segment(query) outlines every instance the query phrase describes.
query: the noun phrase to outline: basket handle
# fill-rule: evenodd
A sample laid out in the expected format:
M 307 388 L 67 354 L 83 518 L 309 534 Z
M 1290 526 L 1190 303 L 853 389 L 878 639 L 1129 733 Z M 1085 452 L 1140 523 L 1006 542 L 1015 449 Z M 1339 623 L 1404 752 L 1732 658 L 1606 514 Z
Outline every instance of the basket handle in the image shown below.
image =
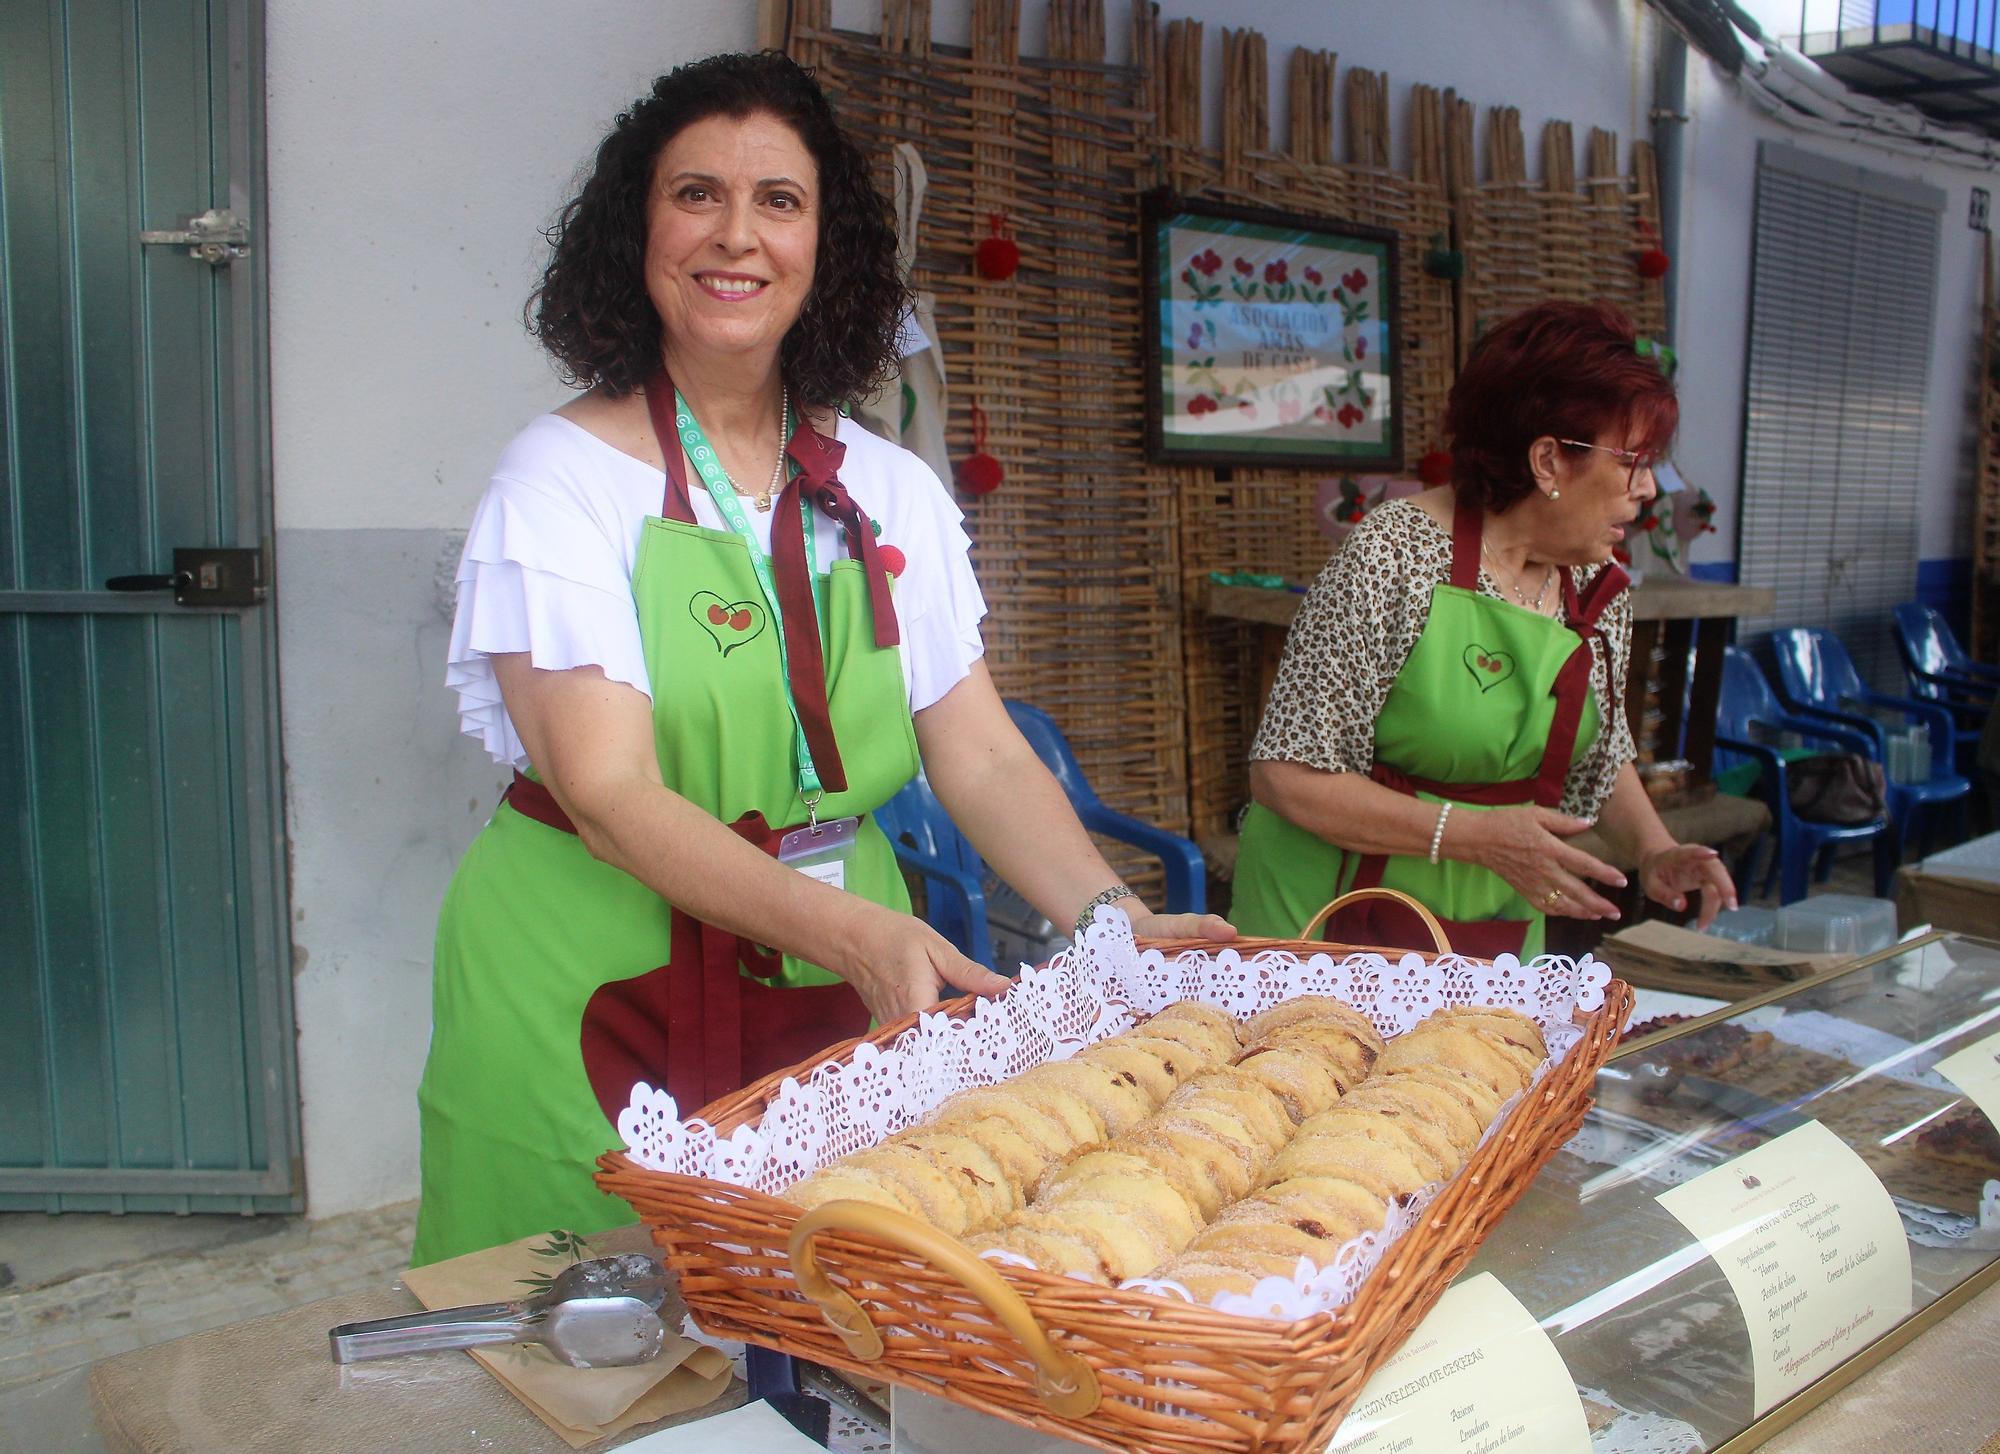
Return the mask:
M 1355 901 L 1376 898 L 1386 899 L 1400 904 L 1414 912 L 1423 922 L 1433 937 L 1438 954 L 1449 954 L 1453 952 L 1442 924 L 1426 906 L 1410 895 L 1397 890 L 1379 886 L 1354 889 L 1332 900 L 1313 915 L 1301 929 L 1298 939 L 1309 940 L 1330 916 Z
M 858 1300 L 831 1281 L 819 1265 L 812 1242 L 819 1231 L 853 1232 L 879 1239 L 918 1256 L 961 1282 L 1024 1348 L 1036 1370 L 1036 1392 L 1044 1406 L 1059 1417 L 1082 1418 L 1098 1408 L 1101 1397 L 1096 1371 L 1079 1355 L 1057 1348 L 1035 1319 L 1023 1298 L 988 1264 L 950 1236 L 894 1209 L 849 1199 L 824 1203 L 797 1219 L 790 1237 L 789 1256 L 799 1291 L 815 1304 L 854 1357 L 869 1363 L 884 1357 L 883 1338 Z

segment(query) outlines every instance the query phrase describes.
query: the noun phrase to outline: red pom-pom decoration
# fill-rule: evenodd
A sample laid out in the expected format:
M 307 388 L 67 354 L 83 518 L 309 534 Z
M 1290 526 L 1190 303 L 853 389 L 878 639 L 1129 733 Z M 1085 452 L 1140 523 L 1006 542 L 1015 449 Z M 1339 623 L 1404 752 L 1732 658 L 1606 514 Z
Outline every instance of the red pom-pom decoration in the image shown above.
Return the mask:
M 969 495 L 983 496 L 997 489 L 1004 479 L 1004 470 L 999 460 L 986 452 L 987 418 L 983 409 L 976 402 L 971 407 L 974 452 L 954 466 L 955 482 L 960 490 Z
M 1665 276 L 1670 267 L 1670 259 L 1667 253 L 1657 247 L 1649 247 L 1639 252 L 1635 259 L 1635 269 L 1640 277 L 1649 280 L 1655 280 Z
M 905 571 L 907 563 L 905 555 L 900 549 L 892 545 L 880 545 L 878 552 L 884 568 L 891 577 L 899 577 Z
M 1448 451 L 1433 450 L 1422 456 L 1418 462 L 1417 473 L 1420 480 L 1427 485 L 1436 486 L 1449 483 L 1452 476 L 1452 458 Z
M 998 488 L 1004 478 L 1004 471 L 999 461 L 991 455 L 982 452 L 973 454 L 959 463 L 954 472 L 959 488 L 971 495 L 985 495 Z
M 1014 240 L 1004 235 L 1005 217 L 1001 214 L 993 214 L 990 219 L 992 235 L 980 242 L 975 250 L 975 269 L 981 277 L 990 281 L 1005 281 L 1014 275 L 1020 263 L 1020 248 Z

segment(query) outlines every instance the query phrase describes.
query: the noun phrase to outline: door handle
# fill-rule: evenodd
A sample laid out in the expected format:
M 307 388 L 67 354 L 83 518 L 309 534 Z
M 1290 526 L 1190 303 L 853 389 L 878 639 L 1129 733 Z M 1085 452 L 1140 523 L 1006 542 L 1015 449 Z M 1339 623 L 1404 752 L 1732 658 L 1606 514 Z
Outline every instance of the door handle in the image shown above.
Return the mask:
M 104 582 L 104 589 L 117 592 L 173 591 L 176 605 L 191 607 L 240 607 L 260 604 L 265 592 L 262 549 L 226 548 L 175 548 L 173 572 L 164 574 L 136 574 L 111 577 Z

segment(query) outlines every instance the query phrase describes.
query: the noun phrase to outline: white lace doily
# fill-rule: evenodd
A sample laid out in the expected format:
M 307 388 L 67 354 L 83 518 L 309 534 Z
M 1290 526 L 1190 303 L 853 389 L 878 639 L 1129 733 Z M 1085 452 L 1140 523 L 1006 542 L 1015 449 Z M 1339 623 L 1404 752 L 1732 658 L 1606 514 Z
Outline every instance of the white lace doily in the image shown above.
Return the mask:
M 1102 908 L 1080 941 L 1041 969 L 1025 967 L 1002 998 L 978 1002 L 966 1020 L 928 1013 L 886 1047 L 860 1044 L 847 1063 L 822 1062 L 802 1080 L 785 1079 L 760 1119 L 723 1137 L 701 1119 L 682 1120 L 670 1095 L 640 1082 L 617 1125 L 632 1161 L 642 1167 L 776 1194 L 838 1156 L 875 1144 L 921 1119 L 957 1090 L 997 1083 L 1045 1061 L 1061 1059 L 1180 999 L 1196 999 L 1244 1018 L 1298 994 L 1332 995 L 1368 1015 L 1385 1037 L 1403 1033 L 1440 1007 L 1475 1003 L 1513 1008 L 1538 1022 L 1556 1064 L 1582 1036 L 1575 1018 L 1601 1008 L 1610 971 L 1601 961 L 1544 956 L 1526 964 L 1507 954 L 1491 962 L 1409 953 L 1393 964 L 1379 953 L 1297 955 L 1288 951 L 1189 950 L 1171 957 L 1137 949 L 1125 916 Z M 1347 1244 L 1331 1267 L 1298 1280 L 1266 1279 L 1250 1298 L 1218 1297 L 1217 1308 L 1291 1319 L 1347 1302 L 1390 1243 L 1413 1223 L 1440 1187 L 1433 1187 L 1391 1213 L 1388 1227 Z M 1174 1284 L 1147 1282 L 1144 1290 L 1186 1294 Z

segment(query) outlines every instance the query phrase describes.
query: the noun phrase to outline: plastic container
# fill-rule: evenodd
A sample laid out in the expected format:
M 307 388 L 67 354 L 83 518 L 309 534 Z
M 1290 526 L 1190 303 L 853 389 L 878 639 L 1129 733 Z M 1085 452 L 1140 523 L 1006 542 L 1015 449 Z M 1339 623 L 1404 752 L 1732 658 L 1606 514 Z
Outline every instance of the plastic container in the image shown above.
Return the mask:
M 1775 942 L 1778 913 L 1768 909 L 1750 907 L 1719 912 L 1707 932 L 1711 936 L 1749 945 L 1770 946 Z
M 1828 893 L 1803 900 L 1777 910 L 1775 947 L 1803 952 L 1866 955 L 1894 943 L 1897 936 L 1896 908 L 1892 900 Z

